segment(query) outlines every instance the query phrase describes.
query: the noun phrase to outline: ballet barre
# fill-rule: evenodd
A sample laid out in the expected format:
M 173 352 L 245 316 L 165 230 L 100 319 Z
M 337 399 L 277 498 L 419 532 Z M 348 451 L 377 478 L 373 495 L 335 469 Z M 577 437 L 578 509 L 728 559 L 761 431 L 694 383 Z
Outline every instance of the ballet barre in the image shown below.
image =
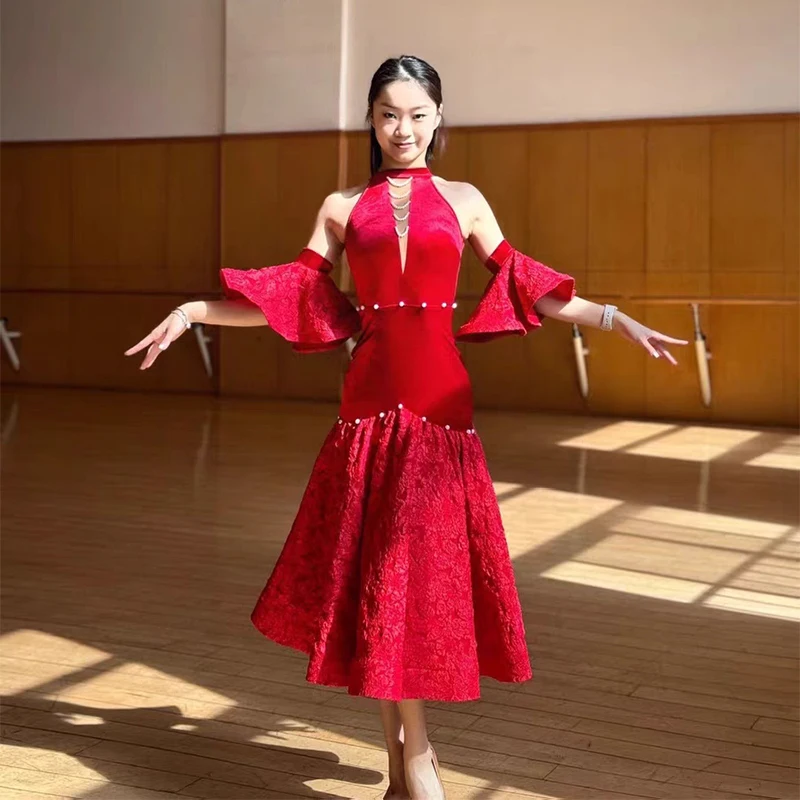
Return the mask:
M 700 319 L 700 305 L 764 305 L 795 306 L 800 304 L 800 299 L 788 298 L 706 298 L 684 297 L 662 297 L 627 295 L 620 295 L 604 299 L 596 302 L 633 303 L 644 305 L 688 305 L 691 310 L 693 321 L 695 358 L 701 399 L 705 407 L 710 407 L 713 398 L 709 362 L 712 358 L 707 336 L 703 330 Z M 586 357 L 590 354 L 589 348 L 585 346 L 580 328 L 577 324 L 573 324 L 572 329 L 577 378 L 580 393 L 585 400 L 589 396 L 589 382 Z
M 13 331 L 8 329 L 8 317 L 0 317 L 0 341 L 4 350 L 8 357 L 14 370 L 19 371 L 21 366 L 19 356 L 14 345 L 13 340 L 21 337 L 21 331 Z

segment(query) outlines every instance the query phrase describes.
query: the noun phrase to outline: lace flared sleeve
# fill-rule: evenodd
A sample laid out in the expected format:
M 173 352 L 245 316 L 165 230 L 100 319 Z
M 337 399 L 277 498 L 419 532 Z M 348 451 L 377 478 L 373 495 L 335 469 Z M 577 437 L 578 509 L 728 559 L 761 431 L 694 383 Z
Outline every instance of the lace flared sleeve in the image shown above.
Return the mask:
M 318 352 L 335 349 L 360 330 L 361 320 L 358 311 L 336 285 L 329 273 L 333 267 L 330 261 L 311 249 L 305 248 L 294 262 L 274 266 L 243 270 L 223 267 L 220 271 L 220 279 L 225 299 L 246 299 L 261 310 L 269 326 L 291 343 L 293 350 L 300 353 Z
M 512 247 L 507 240 L 503 240 L 489 257 L 485 265 L 494 273 L 471 316 L 458 330 L 455 337 L 457 341 L 482 342 L 510 334 L 522 335 L 542 325 L 541 317 L 534 308 L 535 302 L 547 294 L 568 302 L 576 293 L 574 278 L 567 274 L 561 273 L 529 257 Z

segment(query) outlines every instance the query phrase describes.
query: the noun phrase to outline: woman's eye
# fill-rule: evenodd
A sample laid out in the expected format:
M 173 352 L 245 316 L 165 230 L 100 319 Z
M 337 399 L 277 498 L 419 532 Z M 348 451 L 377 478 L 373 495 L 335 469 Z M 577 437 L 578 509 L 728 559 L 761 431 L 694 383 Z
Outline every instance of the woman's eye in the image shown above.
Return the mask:
M 426 115 L 424 114 L 417 114 L 413 116 L 415 116 L 415 119 L 424 119 Z
M 384 112 L 384 117 L 386 118 L 390 118 L 394 116 L 391 112 Z

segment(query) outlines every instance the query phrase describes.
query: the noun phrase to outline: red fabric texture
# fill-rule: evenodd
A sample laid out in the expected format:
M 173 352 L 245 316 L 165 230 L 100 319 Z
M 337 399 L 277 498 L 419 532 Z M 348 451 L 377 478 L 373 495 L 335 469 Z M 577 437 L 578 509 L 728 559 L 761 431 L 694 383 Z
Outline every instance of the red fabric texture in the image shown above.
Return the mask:
M 318 352 L 336 348 L 360 331 L 360 317 L 349 300 L 338 288 L 329 274 L 333 265 L 317 252 L 305 248 L 294 262 L 275 266 L 244 270 L 225 268 L 220 269 L 220 278 L 226 299 L 246 299 L 260 308 L 270 327 L 292 344 L 292 348 L 298 352 Z
M 455 338 L 459 341 L 482 342 L 510 334 L 524 335 L 534 328 L 542 327 L 542 320 L 533 305 L 546 294 L 567 302 L 576 295 L 574 277 L 555 270 L 514 249 L 507 241 L 503 240 L 486 262 L 486 266 L 494 273 L 475 310 L 464 325 L 459 328 Z
M 511 683 L 532 678 L 521 608 L 501 516 L 481 441 L 472 422 L 472 388 L 452 331 L 454 299 L 464 241 L 456 214 L 441 194 L 428 168 L 383 171 L 374 176 L 354 208 L 346 226 L 345 246 L 358 298 L 355 314 L 362 330 L 346 372 L 339 415 L 322 444 L 289 534 L 251 615 L 253 623 L 266 637 L 308 654 L 307 681 L 346 688 L 350 694 L 395 700 L 414 698 L 447 701 L 479 699 L 481 675 Z M 285 265 L 279 277 L 273 268 L 226 276 L 230 286 L 260 305 L 294 344 L 335 345 L 359 327 L 329 287 L 321 290 L 307 266 Z M 562 292 L 563 281 L 547 281 L 545 269 L 505 244 L 491 256 L 498 269 L 465 332 L 488 334 L 535 327 L 530 301 L 549 287 Z M 403 270 L 387 179 L 410 180 L 408 251 Z
M 480 439 L 475 435 L 444 430 L 403 409 L 365 420 L 359 425 L 336 424 L 324 441 L 284 548 L 252 614 L 253 623 L 270 639 L 309 654 L 307 681 L 347 688 L 350 694 L 395 700 L 417 698 L 462 702 L 480 697 L 479 676 L 486 675 L 501 681 L 526 681 L 532 675 L 507 543 Z

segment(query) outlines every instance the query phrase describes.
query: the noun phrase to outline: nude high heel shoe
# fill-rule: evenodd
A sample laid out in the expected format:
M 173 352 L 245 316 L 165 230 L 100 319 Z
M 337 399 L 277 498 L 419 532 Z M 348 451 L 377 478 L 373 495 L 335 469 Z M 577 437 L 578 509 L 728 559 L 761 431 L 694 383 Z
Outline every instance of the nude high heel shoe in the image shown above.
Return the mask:
M 438 786 L 438 792 L 435 791 L 433 786 L 423 787 L 419 781 L 414 779 L 413 774 L 406 770 L 407 784 L 412 798 L 446 798 L 445 791 L 441 775 L 437 756 L 434 749 L 429 742 L 427 751 L 417 756 L 412 757 L 414 762 L 430 759 L 433 770 Z
M 433 764 L 437 779 L 441 788 L 441 792 L 442 798 L 446 798 L 443 782 L 441 776 L 438 760 L 436 753 L 433 747 L 431 745 L 431 752 Z

